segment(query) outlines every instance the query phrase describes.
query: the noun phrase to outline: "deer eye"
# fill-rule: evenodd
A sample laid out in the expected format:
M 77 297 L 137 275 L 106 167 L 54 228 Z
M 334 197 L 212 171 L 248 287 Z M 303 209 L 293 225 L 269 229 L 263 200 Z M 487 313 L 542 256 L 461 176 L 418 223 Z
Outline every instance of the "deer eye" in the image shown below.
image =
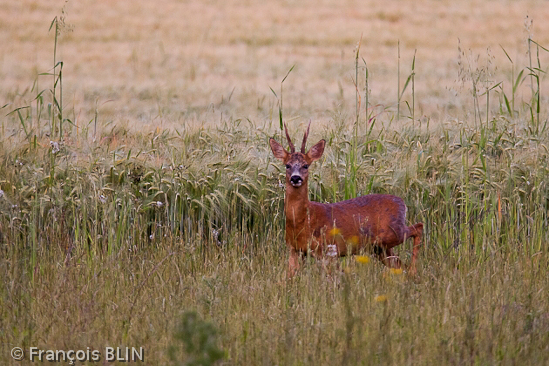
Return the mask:
M 310 166 L 306 164 L 303 166 L 304 169 L 308 169 L 309 167 Z
M 286 169 L 291 169 L 291 165 L 287 164 L 286 165 Z

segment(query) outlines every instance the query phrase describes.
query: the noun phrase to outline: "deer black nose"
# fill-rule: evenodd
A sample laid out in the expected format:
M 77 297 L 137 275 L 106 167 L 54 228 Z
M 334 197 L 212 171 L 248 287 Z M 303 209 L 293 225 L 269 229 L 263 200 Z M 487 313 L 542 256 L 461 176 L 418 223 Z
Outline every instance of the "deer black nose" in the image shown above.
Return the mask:
M 290 179 L 291 184 L 294 185 L 300 185 L 303 181 L 303 179 L 298 175 L 292 175 Z

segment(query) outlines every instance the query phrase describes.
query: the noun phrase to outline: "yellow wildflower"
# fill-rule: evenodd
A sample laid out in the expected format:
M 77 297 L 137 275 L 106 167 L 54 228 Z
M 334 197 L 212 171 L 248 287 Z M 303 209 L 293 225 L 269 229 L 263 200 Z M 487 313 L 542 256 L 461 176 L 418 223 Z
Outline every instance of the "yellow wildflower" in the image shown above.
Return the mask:
M 376 302 L 383 303 L 381 302 L 386 302 L 387 300 L 387 296 L 385 295 L 378 295 L 374 297 L 374 301 Z
M 329 232 L 330 235 L 332 236 L 336 236 L 340 234 L 341 232 L 341 230 L 336 227 L 332 228 Z
M 403 273 L 403 272 L 402 268 L 390 268 L 390 273 L 394 275 L 402 275 Z
M 357 262 L 362 264 L 366 264 L 370 262 L 370 258 L 368 256 L 364 255 L 357 255 L 359 256 L 355 256 L 356 263 Z
M 359 237 L 355 235 L 349 238 L 348 243 L 352 245 L 358 245 L 359 243 Z

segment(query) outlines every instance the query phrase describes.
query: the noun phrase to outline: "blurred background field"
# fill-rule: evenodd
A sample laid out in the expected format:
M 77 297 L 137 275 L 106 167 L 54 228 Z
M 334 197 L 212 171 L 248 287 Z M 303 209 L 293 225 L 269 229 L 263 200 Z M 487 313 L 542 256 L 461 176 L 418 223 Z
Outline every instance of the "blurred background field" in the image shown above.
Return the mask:
M 542 1 L 393 1 L 385 2 L 279 1 L 275 2 L 235 1 L 176 1 L 138 2 L 127 0 L 115 1 L 23 1 L 5 2 L 0 13 L 2 42 L 0 76 L 2 80 L 2 99 L 12 102 L 15 94 L 21 94 L 32 85 L 37 75 L 53 68 L 53 32 L 47 32 L 51 22 L 65 7 L 65 23 L 59 39 L 58 59 L 64 62 L 64 90 L 66 102 L 73 106 L 77 117 L 84 123 L 97 107 L 103 118 L 126 122 L 130 125 L 179 125 L 189 121 L 219 121 L 222 112 L 226 117 L 270 120 L 275 101 L 269 87 L 276 88 L 291 66 L 296 65 L 285 86 L 287 118 L 329 121 L 333 112 L 353 106 L 355 96 L 353 84 L 355 47 L 362 37 L 360 55 L 369 65 L 372 105 L 393 106 L 397 95 L 397 43 L 400 42 L 401 77 L 406 78 L 416 49 L 416 98 L 421 115 L 444 122 L 448 109 L 461 107 L 464 103 L 458 65 L 459 47 L 471 60 L 472 68 L 488 68 L 490 82 L 506 81 L 504 86 L 509 94 L 511 65 L 501 48 L 506 50 L 517 69 L 528 65 L 528 35 L 542 45 L 549 44 L 548 6 Z M 50 87 L 48 79 L 40 78 L 40 88 Z M 24 98 L 13 102 L 24 105 Z
M 549 161 L 547 70 L 549 63 L 549 8 L 545 1 L 276 1 L 30 1 L 0 2 L 0 364 L 15 363 L 8 354 L 13 347 L 52 349 L 102 349 L 109 347 L 145 347 L 146 364 L 188 364 L 199 359 L 226 365 L 441 364 L 546 364 L 549 347 L 548 255 Z M 283 171 L 268 149 L 268 137 L 281 137 L 280 114 L 297 141 L 311 119 L 310 145 L 322 137 L 328 140 L 325 156 L 311 168 L 310 195 L 313 200 L 331 202 L 374 192 L 397 194 L 407 202 L 409 222 L 425 222 L 426 232 L 416 277 L 388 270 L 377 261 L 342 259 L 329 271 L 309 260 L 295 280 L 285 281 L 288 252 L 284 244 Z M 398 249 L 403 262 L 409 263 L 411 244 Z

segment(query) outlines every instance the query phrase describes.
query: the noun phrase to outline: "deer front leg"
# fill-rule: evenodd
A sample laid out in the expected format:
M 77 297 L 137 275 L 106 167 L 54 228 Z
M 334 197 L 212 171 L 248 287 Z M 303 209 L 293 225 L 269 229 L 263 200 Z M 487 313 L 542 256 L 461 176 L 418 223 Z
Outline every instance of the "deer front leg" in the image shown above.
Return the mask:
M 302 253 L 297 251 L 293 248 L 290 248 L 290 252 L 289 265 L 287 275 L 288 278 L 291 278 L 296 275 L 296 274 L 300 267 L 300 263 L 303 259 L 303 257 Z

